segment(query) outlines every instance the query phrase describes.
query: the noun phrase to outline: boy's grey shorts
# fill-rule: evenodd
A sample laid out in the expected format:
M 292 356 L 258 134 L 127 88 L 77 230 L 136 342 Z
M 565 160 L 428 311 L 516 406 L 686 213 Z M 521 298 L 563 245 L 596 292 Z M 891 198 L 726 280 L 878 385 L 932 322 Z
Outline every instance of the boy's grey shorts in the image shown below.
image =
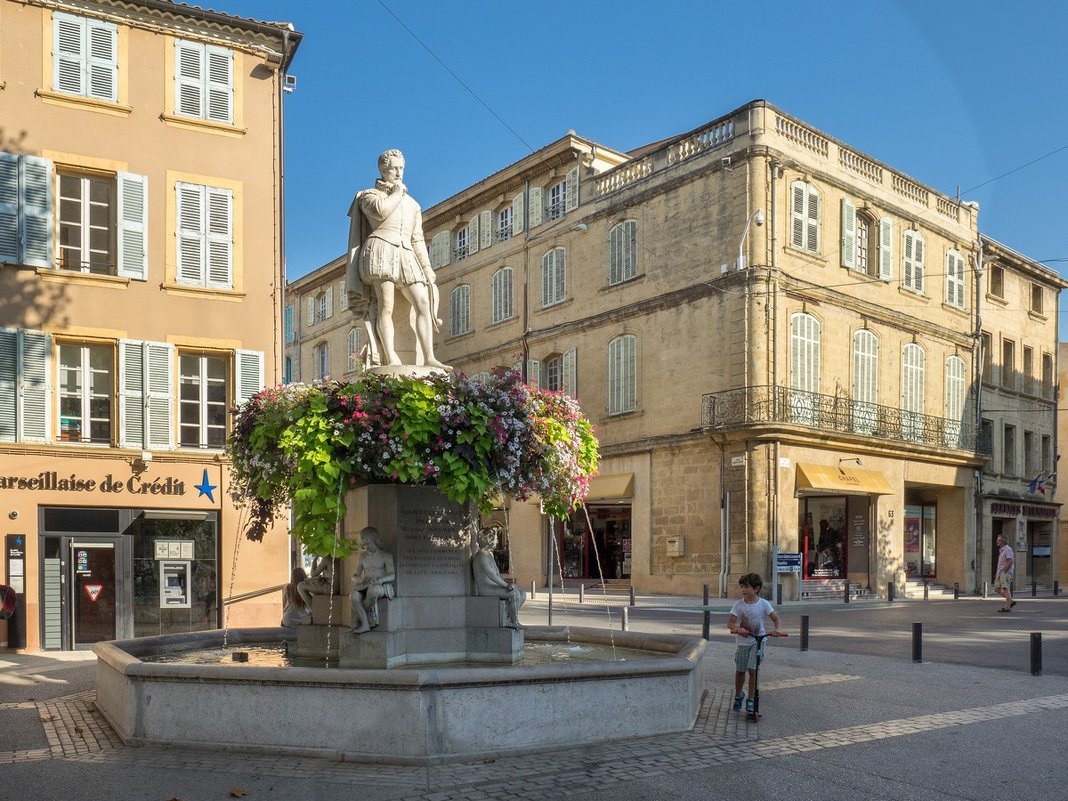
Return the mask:
M 736 668 L 737 672 L 743 672 L 756 669 L 757 657 L 758 651 L 761 659 L 763 659 L 766 640 L 761 642 L 759 646 L 754 643 L 746 645 L 738 645 L 736 650 L 735 659 Z

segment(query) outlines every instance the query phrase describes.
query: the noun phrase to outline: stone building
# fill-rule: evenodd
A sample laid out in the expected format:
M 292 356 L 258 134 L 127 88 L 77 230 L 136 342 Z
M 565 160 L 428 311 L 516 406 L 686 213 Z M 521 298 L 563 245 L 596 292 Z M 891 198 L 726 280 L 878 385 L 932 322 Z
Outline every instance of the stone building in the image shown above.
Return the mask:
M 979 233 L 977 205 L 950 198 L 762 101 L 754 101 L 693 131 L 624 154 L 571 133 L 423 211 L 424 227 L 440 290 L 443 324 L 436 355 L 468 374 L 519 368 L 530 384 L 575 395 L 599 436 L 603 460 L 585 509 L 550 527 L 535 505 L 506 501 L 511 572 L 523 583 L 563 575 L 568 582 L 630 584 L 642 592 L 731 594 L 741 572 L 757 571 L 783 585 L 784 598 L 840 591 L 845 581 L 876 594 L 918 592 L 923 581 L 975 591 L 990 577 L 990 541 L 1011 519 L 1026 521 L 1018 547 L 1041 546 L 1057 508 L 1028 492 L 1031 468 L 1046 464 L 1054 452 L 1052 387 L 1058 295 L 1065 283 L 1056 273 Z M 335 322 L 325 313 L 298 330 L 293 355 L 330 340 L 330 370 L 358 370 L 359 327 Z M 319 314 L 309 295 L 324 299 L 345 273 L 339 259 L 290 286 L 292 314 Z M 1006 431 L 1016 459 L 1005 462 Z
M 0 446 L 3 452 L 0 485 L 5 553 L 0 576 L 18 592 L 17 613 L 8 631 L 10 645 L 49 649 L 85 649 L 99 640 L 237 625 L 276 625 L 281 611 L 277 587 L 289 579 L 289 543 L 282 527 L 260 544 L 242 543 L 245 517 L 226 494 L 230 483 L 223 448 L 230 424 L 229 407 L 282 378 L 283 192 L 280 157 L 286 72 L 302 36 L 287 24 L 253 21 L 162 0 L 64 3 L 0 0 Z

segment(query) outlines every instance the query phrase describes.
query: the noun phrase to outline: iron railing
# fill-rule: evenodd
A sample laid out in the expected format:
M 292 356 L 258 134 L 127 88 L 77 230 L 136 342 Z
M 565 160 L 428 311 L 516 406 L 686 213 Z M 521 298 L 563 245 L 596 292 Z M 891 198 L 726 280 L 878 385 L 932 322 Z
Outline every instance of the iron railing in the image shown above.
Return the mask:
M 703 395 L 702 401 L 702 430 L 722 431 L 762 424 L 790 424 L 825 432 L 829 431 L 978 453 L 989 453 L 989 444 L 984 447 L 977 434 L 976 425 L 966 422 L 916 413 L 897 408 L 856 401 L 845 395 L 826 395 L 777 386 L 756 386 Z

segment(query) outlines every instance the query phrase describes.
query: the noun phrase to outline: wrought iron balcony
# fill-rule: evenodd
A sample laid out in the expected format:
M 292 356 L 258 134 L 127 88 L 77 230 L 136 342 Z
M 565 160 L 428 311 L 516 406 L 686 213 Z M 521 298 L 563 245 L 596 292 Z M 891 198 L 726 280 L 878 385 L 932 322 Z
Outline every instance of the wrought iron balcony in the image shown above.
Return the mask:
M 704 395 L 702 399 L 702 430 L 724 431 L 764 424 L 786 424 L 805 427 L 823 432 L 836 432 L 978 453 L 989 453 L 989 445 L 984 449 L 978 439 L 975 424 L 916 413 L 897 408 L 856 401 L 844 395 L 825 395 L 776 386 L 756 386 Z

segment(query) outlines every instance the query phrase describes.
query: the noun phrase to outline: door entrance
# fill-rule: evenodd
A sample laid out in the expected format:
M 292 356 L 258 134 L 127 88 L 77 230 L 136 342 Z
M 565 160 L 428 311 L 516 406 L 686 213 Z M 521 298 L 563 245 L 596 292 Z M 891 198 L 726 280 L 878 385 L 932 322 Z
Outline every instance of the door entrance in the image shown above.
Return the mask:
M 72 641 L 74 649 L 90 648 L 94 643 L 116 639 L 116 561 L 114 544 L 105 542 L 89 542 L 72 540 L 70 561 L 71 579 Z
M 904 511 L 904 533 L 903 554 L 906 577 L 916 579 L 936 577 L 936 507 L 932 505 L 906 505 Z

